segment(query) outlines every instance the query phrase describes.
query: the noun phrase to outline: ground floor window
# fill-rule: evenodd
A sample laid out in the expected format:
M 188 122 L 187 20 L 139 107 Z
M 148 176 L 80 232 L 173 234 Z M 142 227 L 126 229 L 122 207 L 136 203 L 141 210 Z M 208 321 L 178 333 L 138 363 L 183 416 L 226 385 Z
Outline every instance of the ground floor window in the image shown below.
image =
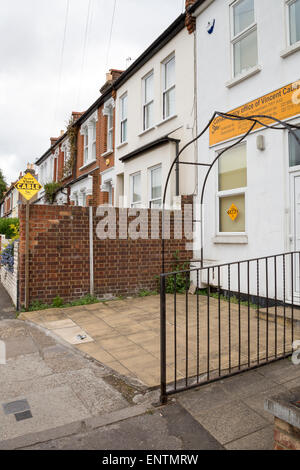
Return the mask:
M 160 165 L 150 169 L 150 208 L 160 208 L 162 203 L 162 184 L 161 165 Z
M 233 148 L 224 153 L 219 159 L 218 178 L 218 192 L 217 197 L 219 217 L 218 226 L 219 233 L 242 233 L 246 232 L 246 199 L 247 177 L 247 156 L 246 143 Z
M 131 175 L 131 207 L 133 208 L 137 208 L 141 207 L 142 196 L 141 191 L 141 174 L 140 172 L 133 175 Z
M 289 163 L 290 167 L 292 167 L 300 165 L 300 146 L 297 140 L 291 132 L 289 135 Z M 295 133 L 298 137 L 300 140 L 300 130 L 296 130 Z

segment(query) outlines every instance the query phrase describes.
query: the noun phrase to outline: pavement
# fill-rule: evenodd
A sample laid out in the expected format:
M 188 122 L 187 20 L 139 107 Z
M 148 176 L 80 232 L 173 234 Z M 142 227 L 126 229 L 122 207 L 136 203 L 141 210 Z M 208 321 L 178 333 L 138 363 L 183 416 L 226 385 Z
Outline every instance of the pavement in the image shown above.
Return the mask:
M 211 384 L 179 394 L 170 399 L 166 407 L 153 406 L 159 399 L 159 390 L 148 386 L 135 376 L 122 375 L 77 347 L 91 344 L 88 338 L 82 339 L 88 343 L 69 344 L 80 340 L 72 329 L 64 340 L 57 332 L 61 328 L 49 329 L 26 320 L 1 320 L 0 325 L 0 339 L 6 345 L 6 364 L 0 365 L 0 449 L 48 449 L 175 450 L 273 450 L 273 417 L 263 409 L 265 400 L 283 392 L 290 394 L 300 385 L 300 366 L 296 366 L 288 359 Z M 82 308 L 75 307 L 72 317 L 80 314 Z M 49 322 L 62 320 L 50 317 Z
M 16 310 L 12 302 L 10 297 L 0 282 L 0 321 L 4 319 L 9 319 L 16 318 Z
M 160 297 L 155 295 L 146 297 L 129 298 L 64 309 L 53 309 L 23 313 L 20 317 L 50 330 L 75 347 L 119 373 L 130 378 L 134 378 L 149 387 L 160 386 Z M 248 307 L 243 305 L 239 308 L 237 304 L 231 304 L 230 308 L 231 326 L 230 330 L 231 368 L 238 366 L 240 353 L 241 365 L 248 364 L 248 327 L 250 339 L 250 361 L 257 362 L 257 336 L 258 321 L 256 308 L 251 308 L 248 322 Z M 189 376 L 196 376 L 199 366 L 199 375 L 207 373 L 208 330 L 206 310 L 207 298 L 199 295 L 200 331 L 199 352 L 197 346 L 197 295 L 189 295 Z M 221 315 L 219 316 L 217 299 L 211 298 L 210 303 L 209 343 L 210 347 L 210 369 L 212 373 L 219 368 L 219 326 L 221 334 L 221 362 L 223 371 L 229 368 L 229 341 L 228 302 L 220 301 Z M 275 330 L 275 323 L 270 320 L 267 329 L 267 321 L 259 320 L 260 339 L 259 344 L 261 360 L 265 358 L 267 347 L 270 360 L 275 352 L 275 337 L 277 342 L 277 355 L 283 354 L 283 343 L 291 346 L 291 326 L 285 328 L 279 321 Z M 177 380 L 184 379 L 186 371 L 186 296 L 177 294 L 176 299 L 177 331 L 177 349 L 176 376 Z M 166 370 L 168 382 L 173 382 L 175 375 L 174 348 L 174 295 L 167 295 L 167 366 Z M 241 349 L 239 347 L 240 329 L 241 331 Z M 83 336 L 85 340 L 78 340 L 78 335 Z M 268 335 L 268 346 L 265 344 Z

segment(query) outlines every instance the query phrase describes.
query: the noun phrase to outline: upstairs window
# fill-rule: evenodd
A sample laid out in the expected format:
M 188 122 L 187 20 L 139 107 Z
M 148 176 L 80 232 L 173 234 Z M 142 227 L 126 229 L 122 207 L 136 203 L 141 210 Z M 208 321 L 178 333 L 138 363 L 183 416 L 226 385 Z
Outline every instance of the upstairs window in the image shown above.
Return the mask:
M 287 2 L 289 13 L 288 12 L 289 18 L 289 35 L 290 45 L 292 45 L 300 41 L 300 0 L 290 0 Z
M 143 79 L 143 130 L 147 130 L 153 126 L 153 121 L 154 99 L 154 74 L 152 71 L 148 76 Z
M 238 0 L 231 6 L 232 16 L 232 39 L 231 39 L 233 54 L 233 71 L 234 77 L 257 65 L 258 61 L 257 29 L 257 25 L 255 21 L 254 0 Z
M 175 101 L 176 93 L 175 70 L 175 57 L 174 55 L 169 58 L 163 63 L 163 119 L 166 119 L 174 115 L 175 115 Z
M 109 112 L 107 115 L 107 151 L 112 151 L 113 149 L 113 109 L 110 105 Z
M 244 233 L 246 230 L 246 220 L 245 216 L 246 206 L 245 202 L 247 182 L 247 146 L 243 144 L 225 152 L 219 159 L 218 186 L 219 220 L 219 233 Z M 234 220 L 230 217 L 230 211 L 238 209 L 238 214 Z
M 141 174 L 140 172 L 133 175 L 131 175 L 131 207 L 133 208 L 137 208 L 141 207 L 142 196 L 141 193 Z
M 161 208 L 162 200 L 162 189 L 161 166 L 157 166 L 157 167 L 150 169 L 150 208 Z
M 85 165 L 88 161 L 89 157 L 89 142 L 88 127 L 85 127 L 84 132 L 84 163 Z
M 92 123 L 92 160 L 95 160 L 96 158 L 96 123 L 94 120 Z
M 127 92 L 120 100 L 120 119 L 121 117 L 120 126 L 121 133 L 120 136 L 120 142 L 121 144 L 127 142 L 127 123 L 128 125 L 127 113 L 128 97 Z

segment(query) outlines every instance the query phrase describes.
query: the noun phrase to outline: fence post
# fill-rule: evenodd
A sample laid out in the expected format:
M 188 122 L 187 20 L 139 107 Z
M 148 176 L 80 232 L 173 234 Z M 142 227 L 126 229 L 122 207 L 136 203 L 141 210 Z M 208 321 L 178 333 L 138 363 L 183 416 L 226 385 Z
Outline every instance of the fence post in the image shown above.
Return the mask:
M 160 353 L 161 365 L 161 396 L 160 400 L 162 405 L 167 404 L 166 381 L 166 298 L 165 283 L 166 281 L 165 276 L 161 276 L 160 281 L 160 319 L 161 341 L 161 349 Z

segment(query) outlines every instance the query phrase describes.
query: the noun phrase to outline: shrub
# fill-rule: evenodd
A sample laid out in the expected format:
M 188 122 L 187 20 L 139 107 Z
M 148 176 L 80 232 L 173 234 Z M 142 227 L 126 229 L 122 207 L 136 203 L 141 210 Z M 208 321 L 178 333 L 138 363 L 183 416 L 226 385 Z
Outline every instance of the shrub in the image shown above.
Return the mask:
M 61 183 L 57 182 L 51 182 L 53 183 L 48 183 L 44 185 L 45 195 L 46 202 L 50 203 L 48 204 L 53 204 L 57 193 L 61 187 Z
M 5 267 L 9 272 L 13 272 L 14 270 L 14 243 L 10 243 L 7 247 L 2 250 L 1 255 L 1 265 Z
M 189 267 L 189 262 L 181 262 L 179 258 L 179 253 L 177 250 L 173 255 L 174 260 L 172 264 L 171 271 L 174 272 L 180 272 L 176 276 L 176 286 L 175 283 L 175 276 L 166 276 L 166 293 L 171 294 L 175 293 L 175 292 L 179 293 L 183 293 L 190 288 L 190 275 L 179 271 L 186 271 Z
M 0 234 L 4 235 L 7 239 L 14 239 L 18 237 L 19 235 L 19 219 L 17 218 L 0 218 Z

